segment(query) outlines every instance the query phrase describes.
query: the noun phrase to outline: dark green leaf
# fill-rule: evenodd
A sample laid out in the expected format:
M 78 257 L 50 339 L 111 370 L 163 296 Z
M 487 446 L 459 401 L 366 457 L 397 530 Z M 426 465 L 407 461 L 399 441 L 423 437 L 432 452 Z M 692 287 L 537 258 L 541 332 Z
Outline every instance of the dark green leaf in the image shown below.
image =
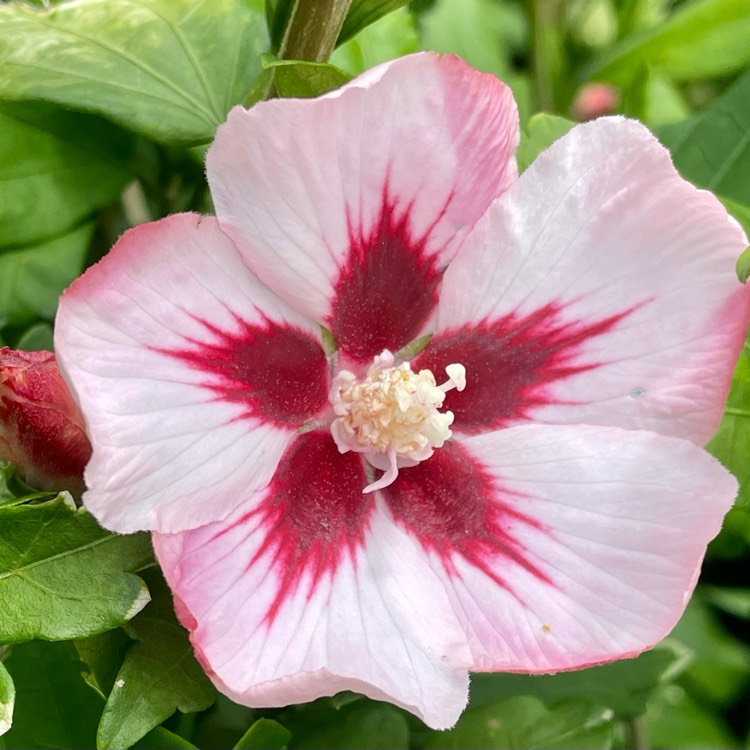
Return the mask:
M 309 98 L 315 97 L 338 88 L 350 80 L 349 76 L 331 64 L 289 60 L 281 60 L 271 55 L 263 55 L 262 62 L 265 69 L 274 69 L 275 75 L 274 82 L 277 93 L 282 97 Z
M 735 371 L 723 418 L 718 430 L 706 447 L 715 456 L 733 473 L 740 483 L 740 489 L 735 507 L 750 508 L 750 430 L 750 337 L 748 337 L 741 352 Z
M 338 38 L 338 45 L 343 43 L 368 26 L 387 14 L 407 4 L 409 0 L 353 0 Z
M 85 683 L 81 675 L 84 666 L 78 659 L 71 643 L 49 643 L 36 641 L 15 645 L 5 663 L 16 687 L 16 702 L 12 728 L 0 741 L 0 747 L 15 748 L 94 748 L 96 729 L 103 703 L 100 695 Z
M 709 107 L 682 123 L 657 129 L 657 135 L 670 150 L 675 163 L 682 176 L 699 186 L 713 191 L 746 207 L 750 207 L 750 181 L 746 178 L 750 171 L 750 70 L 721 97 Z M 750 14 L 750 3 L 746 3 Z
M 189 750 L 193 749 L 197 750 L 197 747 L 180 736 L 160 726 L 153 729 L 142 738 L 133 744 L 131 747 L 136 749 L 141 748 L 144 750 Z
M 99 118 L 38 104 L 11 104 L 6 102 L 0 105 L 0 245 L 5 246 L 36 242 L 68 231 L 96 210 L 117 200 L 124 186 L 132 177 L 127 165 L 131 147 L 130 140 L 122 131 Z M 5 8 L 0 7 L 0 46 L 3 35 L 2 24 Z
M 261 718 L 255 721 L 235 746 L 235 750 L 282 750 L 287 746 L 293 735 L 283 726 L 272 719 Z
M 540 153 L 565 134 L 576 124 L 572 121 L 559 116 L 542 113 L 531 116 L 521 135 L 521 140 L 516 155 L 518 162 L 519 171 L 524 171 L 536 158 Z
M 472 676 L 471 691 L 471 706 L 475 707 L 519 694 L 534 695 L 549 704 L 565 699 L 583 696 L 599 705 L 608 707 L 621 716 L 637 716 L 643 712 L 650 695 L 667 676 L 672 676 L 687 665 L 686 654 L 675 646 L 664 644 L 658 648 L 643 654 L 636 659 L 619 660 L 606 665 L 552 675 L 476 674 Z
M 99 748 L 129 747 L 178 710 L 188 712 L 204 710 L 213 702 L 215 693 L 211 683 L 194 657 L 187 633 L 176 621 L 171 610 L 171 595 L 162 580 L 154 575 L 147 576 L 153 600 L 140 615 L 125 626 L 126 632 L 137 641 L 128 651 L 106 704 L 97 735 Z
M 575 700 L 560 702 L 549 709 L 535 696 L 516 696 L 503 701 L 467 710 L 453 730 L 433 734 L 424 746 L 430 750 L 446 748 L 515 748 L 530 750 L 537 748 L 581 750 L 610 749 L 613 741 L 613 716 L 612 711 L 595 707 L 585 701 Z
M 33 500 L 44 499 L 54 499 L 54 493 L 40 492 L 26 484 L 19 476 L 14 466 L 8 463 L 0 464 L 0 508 L 6 506 L 19 505 Z
M 264 15 L 240 0 L 76 0 L 41 12 L 19 3 L 0 6 L 0 96 L 11 100 L 31 99 L 51 101 L 71 108 L 96 112 L 134 131 L 166 143 L 200 143 L 210 141 L 231 106 L 244 100 L 261 70 L 257 56 L 268 48 Z
M 273 50 L 278 51 L 286 30 L 292 17 L 297 0 L 266 0 L 265 4 L 266 16 Z
M 623 85 L 629 84 L 647 67 L 660 69 L 675 81 L 693 81 L 705 78 L 726 75 L 743 67 L 750 59 L 750 4 L 745 0 L 698 0 L 686 4 L 665 23 L 627 39 L 601 60 L 586 68 L 582 77 L 608 80 Z
M 105 697 L 111 692 L 127 651 L 132 642 L 121 628 L 116 628 L 89 638 L 75 640 L 74 644 L 81 659 L 87 666 L 86 681 Z
M 59 295 L 83 270 L 87 251 L 95 227 L 93 223 L 83 225 L 64 235 L 33 245 L 28 245 L 12 251 L 0 252 L 0 326 L 26 324 L 40 317 L 52 320 L 55 315 Z
M 15 699 L 15 689 L 13 681 L 10 675 L 2 662 L 0 662 L 0 736 L 6 733 L 11 728 Z
M 142 580 L 130 572 L 141 568 L 152 559 L 148 535 L 120 536 L 102 529 L 84 509 L 76 509 L 71 499 L 63 494 L 54 500 L 41 504 L 0 508 L 0 528 L 4 529 L 0 543 L 0 642 L 14 642 L 38 638 L 53 640 L 90 636 L 125 623 L 148 602 L 148 592 Z

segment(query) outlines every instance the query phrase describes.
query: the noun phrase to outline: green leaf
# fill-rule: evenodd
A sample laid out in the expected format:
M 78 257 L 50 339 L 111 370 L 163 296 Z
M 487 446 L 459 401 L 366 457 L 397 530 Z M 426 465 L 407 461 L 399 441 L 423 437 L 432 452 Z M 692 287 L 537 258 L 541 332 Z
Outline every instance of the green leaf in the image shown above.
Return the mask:
M 349 39 L 384 16 L 406 5 L 409 0 L 353 0 L 339 35 L 337 43 L 341 44 Z
M 392 706 L 362 698 L 345 704 L 339 710 L 331 699 L 321 699 L 285 712 L 278 718 L 294 737 L 292 744 L 294 750 L 335 749 L 363 750 L 367 749 L 404 750 L 409 747 L 409 728 L 404 714 Z
M 657 135 L 670 150 L 675 164 L 682 176 L 699 186 L 715 192 L 746 207 L 750 207 L 750 181 L 746 178 L 750 170 L 750 70 L 710 106 L 682 123 L 657 129 Z M 750 15 L 750 2 L 747 6 Z
M 101 693 L 104 699 L 111 692 L 127 651 L 132 642 L 121 628 L 116 628 L 94 636 L 74 641 L 75 648 L 81 659 L 87 666 L 87 671 L 84 676 L 87 682 Z
M 521 139 L 516 156 L 518 161 L 519 171 L 524 171 L 536 158 L 540 153 L 574 127 L 575 123 L 567 118 L 539 112 L 531 117 L 521 135 Z
M 39 322 L 26 329 L 17 341 L 14 348 L 29 351 L 52 351 L 54 347 L 52 326 L 48 323 L 44 322 Z M 3 266 L 0 260 L 0 268 Z
M 665 680 L 674 676 L 686 667 L 688 659 L 685 651 L 675 644 L 665 643 L 653 650 L 645 653 L 635 659 L 626 659 L 595 667 L 551 675 L 494 674 L 476 674 L 472 676 L 471 689 L 471 706 L 475 707 L 521 694 L 533 695 L 550 705 L 561 700 L 584 696 L 596 704 L 607 707 L 624 717 L 633 717 L 643 713 L 650 695 Z
M 7 506 L 19 505 L 33 500 L 44 499 L 54 499 L 55 493 L 40 492 L 25 483 L 18 474 L 13 464 L 8 463 L 0 464 L 0 508 Z
M 350 78 L 342 71 L 331 64 L 292 60 L 282 60 L 267 54 L 262 56 L 262 63 L 265 69 L 273 69 L 275 74 L 274 82 L 277 93 L 282 97 L 312 98 L 336 89 L 348 82 Z
M 137 641 L 128 651 L 106 704 L 97 734 L 98 748 L 128 748 L 179 709 L 183 713 L 203 710 L 209 707 L 214 699 L 215 692 L 209 680 L 194 657 L 187 633 L 176 621 L 172 612 L 171 596 L 163 580 L 153 575 L 147 576 L 153 600 L 143 612 L 125 626 L 126 632 Z
M 707 586 L 703 585 L 701 589 L 704 599 L 714 606 L 736 617 L 743 619 L 750 619 L 750 589 L 746 588 L 735 588 L 715 586 Z
M 94 748 L 96 728 L 103 702 L 98 693 L 87 685 L 80 674 L 85 667 L 78 659 L 71 643 L 32 642 L 15 645 L 5 664 L 14 681 L 16 689 L 16 701 L 12 728 L 0 741 L 0 747 L 15 748 Z
M 284 726 L 271 719 L 263 718 L 256 720 L 234 747 L 234 750 L 284 750 L 293 736 Z
M 239 0 L 76 0 L 42 12 L 18 3 L 0 6 L 0 97 L 52 101 L 74 109 L 96 112 L 128 128 L 160 142 L 185 144 L 209 142 L 230 108 L 245 99 L 261 69 L 257 56 L 267 48 L 267 34 L 263 14 Z
M 197 747 L 182 737 L 160 726 L 157 726 L 132 745 L 132 748 L 147 750 L 189 750 L 193 749 L 197 750 Z
M 55 499 L 42 504 L 0 508 L 0 526 L 3 530 L 0 549 L 0 642 L 14 642 L 38 638 L 53 640 L 90 636 L 122 624 L 143 608 L 148 599 L 148 592 L 143 582 L 131 572 L 140 569 L 150 561 L 152 556 L 148 534 L 120 536 L 102 529 L 85 509 L 76 509 L 70 497 L 63 493 Z
M 124 186 L 132 177 L 127 165 L 130 156 L 131 140 L 124 132 L 99 118 L 40 104 L 0 104 L 0 246 L 31 243 L 68 231 L 96 210 L 117 200 Z M 2 25 L 5 8 L 0 7 L 0 41 L 2 37 Z
M 93 223 L 83 225 L 64 235 L 36 244 L 5 252 L 0 251 L 0 328 L 9 325 L 24 325 L 41 317 L 52 320 L 55 315 L 58 299 L 61 293 L 83 270 L 87 252 L 95 227 Z
M 468 710 L 463 715 L 454 729 L 445 732 L 433 733 L 424 746 L 428 749 L 481 747 L 486 748 L 515 748 L 530 750 L 537 748 L 589 750 L 611 748 L 613 740 L 613 715 L 611 710 L 594 707 L 586 701 L 574 700 L 561 702 L 548 709 L 539 699 L 533 696 L 516 696 L 499 702 Z
M 357 75 L 379 64 L 398 57 L 413 53 L 419 50 L 419 39 L 413 17 L 406 7 L 390 13 L 358 33 L 336 49 L 330 59 L 330 63 L 351 75 Z
M 12 679 L 10 675 L 2 662 L 0 662 L 0 736 L 6 733 L 11 727 L 15 701 L 15 687 Z
M 600 60 L 583 70 L 582 80 L 594 78 L 611 81 L 625 86 L 629 84 L 647 67 L 659 69 L 675 81 L 694 81 L 706 78 L 727 75 L 740 69 L 750 60 L 750 4 L 745 0 L 699 0 L 686 4 L 667 21 L 643 33 L 630 37 Z
M 750 509 L 750 430 L 750 335 L 742 348 L 734 374 L 723 417 L 717 432 L 708 443 L 707 448 L 739 481 L 740 490 L 734 507 Z
M 297 0 L 265 0 L 265 7 L 267 23 L 270 35 L 273 50 L 277 51 L 282 41 L 284 34 L 293 14 Z

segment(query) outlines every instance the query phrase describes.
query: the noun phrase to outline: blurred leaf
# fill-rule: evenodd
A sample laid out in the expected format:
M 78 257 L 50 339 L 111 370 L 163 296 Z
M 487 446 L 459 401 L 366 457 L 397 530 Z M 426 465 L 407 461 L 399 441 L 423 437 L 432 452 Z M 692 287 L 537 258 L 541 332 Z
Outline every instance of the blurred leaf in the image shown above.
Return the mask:
M 680 684 L 686 687 L 697 700 L 726 705 L 734 701 L 750 679 L 750 646 L 737 639 L 724 629 L 721 622 L 706 604 L 699 593 L 694 595 L 683 616 L 670 636 L 677 639 L 692 651 L 693 657 L 689 666 L 680 678 Z
M 550 705 L 564 699 L 584 696 L 596 704 L 610 708 L 620 716 L 630 717 L 642 714 L 650 695 L 662 681 L 680 672 L 687 664 L 687 656 L 679 647 L 669 643 L 665 643 L 653 650 L 645 653 L 635 659 L 624 659 L 600 666 L 552 675 L 490 674 L 473 674 L 471 685 L 471 707 L 476 707 L 516 695 L 527 694 L 535 696 Z
M 499 702 L 468 710 L 463 714 L 455 728 L 446 732 L 437 732 L 431 735 L 425 745 L 428 750 L 436 750 L 444 748 L 508 748 L 530 750 L 538 748 L 590 750 L 611 748 L 613 740 L 613 716 L 612 711 L 595 707 L 586 701 L 577 700 L 565 701 L 548 708 L 537 697 L 521 695 Z
M 293 736 L 289 744 L 291 750 L 339 749 L 344 750 L 405 750 L 409 745 L 409 728 L 403 713 L 393 706 L 365 699 L 351 702 L 338 709 L 330 699 L 322 699 L 286 711 L 278 718 Z
M 341 44 L 349 39 L 384 16 L 406 5 L 409 0 L 353 0 L 350 7 L 338 38 L 337 44 Z
M 198 750 L 196 746 L 178 735 L 158 725 L 130 747 L 137 749 L 141 748 L 144 750 L 189 750 L 193 749 Z
M 2 662 L 0 662 L 0 736 L 4 734 L 11 728 L 15 699 L 15 689 L 13 681 L 10 675 Z
M 71 108 L 97 112 L 134 131 L 161 142 L 186 144 L 208 142 L 230 108 L 245 99 L 260 71 L 258 55 L 267 49 L 267 35 L 263 15 L 239 0 L 76 0 L 42 12 L 18 3 L 0 6 L 0 96 L 11 100 L 30 99 L 52 101 Z
M 100 696 L 86 684 L 81 675 L 84 666 L 78 659 L 70 642 L 52 643 L 34 641 L 28 643 L 15 645 L 5 664 L 14 681 L 16 689 L 16 701 L 12 729 L 0 739 L 0 748 L 94 748 L 96 728 L 103 703 Z
M 163 581 L 150 572 L 147 578 L 153 599 L 140 614 L 125 626 L 126 632 L 137 641 L 128 651 L 106 704 L 97 734 L 98 748 L 129 747 L 178 710 L 184 713 L 203 710 L 209 707 L 214 699 L 215 692 L 208 678 L 194 657 L 187 633 L 177 622 L 172 612 L 171 595 Z
M 521 140 L 516 155 L 519 171 L 524 171 L 536 158 L 539 154 L 571 129 L 576 124 L 569 119 L 544 113 L 537 113 L 530 118 L 521 134 Z
M 284 750 L 293 736 L 287 729 L 277 722 L 270 719 L 263 718 L 256 720 L 234 747 L 234 750 Z
M 49 323 L 41 322 L 32 325 L 21 335 L 16 344 L 15 348 L 27 351 L 52 351 L 54 347 L 52 326 Z M 0 304 L 3 296 L 0 292 Z M 2 267 L 2 262 L 0 259 L 0 270 Z
M 56 493 L 41 492 L 26 484 L 19 476 L 13 464 L 8 463 L 0 464 L 0 508 L 6 506 L 19 505 L 33 500 L 42 499 L 53 499 Z
M 312 98 L 336 89 L 348 82 L 351 78 L 331 64 L 291 60 L 282 60 L 268 54 L 262 56 L 262 63 L 265 69 L 274 69 L 275 75 L 274 82 L 277 93 L 282 97 Z
M 647 733 L 652 747 L 661 748 L 665 750 L 720 750 L 734 748 L 739 748 L 739 743 L 722 720 L 720 714 L 707 708 L 704 704 L 693 700 L 684 689 L 676 685 L 666 686 L 650 701 L 646 718 Z
M 714 606 L 736 617 L 743 619 L 750 619 L 750 589 L 746 588 L 737 588 L 703 585 L 701 590 L 705 600 Z
M 750 508 L 750 429 L 750 335 L 744 345 L 738 360 L 723 417 L 718 430 L 706 447 L 739 481 L 740 487 L 735 507 L 742 508 Z
M 10 251 L 0 252 L 0 326 L 26 324 L 40 317 L 52 320 L 55 315 L 58 299 L 63 290 L 83 271 L 87 251 L 95 228 L 94 223 L 88 223 L 56 238 Z
M 148 534 L 120 536 L 102 529 L 85 509 L 76 509 L 70 497 L 63 493 L 55 499 L 42 504 L 0 508 L 0 526 L 3 530 L 0 549 L 0 642 L 14 642 L 38 638 L 54 640 L 89 636 L 122 624 L 140 610 L 148 600 L 148 592 L 142 580 L 128 571 L 136 571 L 149 562 L 152 554 Z
M 366 28 L 337 48 L 330 58 L 330 62 L 350 75 L 357 75 L 383 62 L 418 51 L 419 47 L 419 39 L 412 14 L 404 7 L 395 12 L 390 13 Z
M 655 127 L 682 122 L 689 116 L 691 111 L 680 90 L 674 82 L 660 71 L 653 69 L 644 68 L 635 81 L 625 91 L 621 108 L 623 114 L 640 119 L 651 127 Z
M 124 186 L 132 177 L 127 167 L 131 141 L 121 130 L 98 118 L 39 104 L 12 104 L 0 103 L 0 245 L 15 245 L 35 242 L 67 231 L 98 209 L 117 200 Z M 0 46 L 3 37 L 2 25 L 5 8 L 0 7 Z
M 670 150 L 674 161 L 682 176 L 699 186 L 715 192 L 746 207 L 750 207 L 750 181 L 746 178 L 750 171 L 750 70 L 723 95 L 710 106 L 682 123 L 657 129 L 657 135 Z M 748 13 L 750 17 L 750 3 L 746 3 Z
M 643 33 L 630 37 L 601 59 L 585 69 L 582 76 L 583 80 L 597 79 L 627 85 L 633 81 L 645 66 L 660 69 L 674 81 L 693 81 L 705 78 L 727 75 L 740 69 L 750 60 L 750 4 L 745 0 L 697 0 L 685 4 L 666 21 Z

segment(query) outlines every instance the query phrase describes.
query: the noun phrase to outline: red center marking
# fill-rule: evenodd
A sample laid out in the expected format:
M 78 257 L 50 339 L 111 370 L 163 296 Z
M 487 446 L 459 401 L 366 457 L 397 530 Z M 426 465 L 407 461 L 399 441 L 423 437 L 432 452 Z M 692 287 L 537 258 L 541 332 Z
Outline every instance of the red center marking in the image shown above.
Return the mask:
M 394 205 L 385 194 L 380 216 L 367 236 L 350 229 L 350 252 L 336 283 L 333 307 L 327 322 L 340 348 L 351 357 L 361 362 L 368 361 L 386 349 L 396 351 L 416 337 L 437 303 L 437 288 L 443 274 L 436 268 L 435 255 L 427 255 L 426 238 L 418 239 L 413 237 L 409 228 L 408 209 L 398 216 Z
M 382 490 L 394 514 L 425 548 L 438 554 L 449 574 L 456 574 L 452 556 L 459 554 L 504 588 L 511 589 L 503 578 L 498 558 L 522 567 L 539 579 L 549 583 L 548 577 L 526 558 L 526 549 L 512 537 L 512 526 L 521 523 L 539 527 L 536 521 L 521 514 L 500 499 L 510 493 L 499 488 L 487 470 L 479 464 L 459 442 L 451 441 L 435 452 L 433 456 L 414 467 L 401 470 L 395 482 Z
M 327 403 L 328 380 L 326 357 L 319 343 L 308 334 L 291 326 L 267 320 L 262 327 L 239 320 L 239 329 L 232 332 L 222 331 L 202 320 L 204 325 L 215 337 L 213 342 L 192 342 L 194 347 L 184 350 L 158 350 L 210 375 L 204 385 L 226 401 L 242 404 L 245 408 L 243 416 L 268 421 L 282 427 L 297 427 L 316 415 Z
M 575 363 L 582 346 L 589 340 L 610 331 L 633 310 L 626 311 L 594 322 L 562 322 L 560 305 L 550 304 L 527 316 L 509 314 L 493 321 L 465 327 L 435 335 L 425 350 L 411 363 L 414 371 L 427 367 L 434 373 L 443 372 L 446 365 L 456 362 L 465 365 L 467 385 L 464 391 L 453 390 L 447 393 L 443 409 L 454 412 L 454 429 L 475 434 L 503 427 L 516 420 L 528 419 L 533 408 L 556 402 L 549 385 L 574 375 L 598 367 L 601 363 Z

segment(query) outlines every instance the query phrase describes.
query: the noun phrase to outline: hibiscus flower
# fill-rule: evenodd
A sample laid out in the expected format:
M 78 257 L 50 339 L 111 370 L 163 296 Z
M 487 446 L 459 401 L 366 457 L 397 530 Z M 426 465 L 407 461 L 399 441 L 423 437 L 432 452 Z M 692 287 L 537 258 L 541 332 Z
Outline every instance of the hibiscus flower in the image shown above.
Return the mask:
M 198 657 L 218 688 L 241 704 L 275 707 L 349 689 L 399 704 L 438 729 L 454 723 L 467 701 L 469 671 L 554 672 L 636 655 L 665 636 L 676 623 L 694 586 L 703 554 L 736 494 L 736 481 L 701 447 L 715 430 L 750 314 L 750 297 L 734 276 L 734 264 L 747 240 L 716 199 L 680 179 L 666 151 L 641 124 L 616 117 L 573 128 L 518 178 L 513 154 L 519 139 L 516 109 L 508 87 L 455 58 L 422 54 L 387 63 L 318 100 L 278 100 L 232 111 L 207 155 L 207 172 L 217 218 L 183 214 L 135 228 L 63 295 L 56 327 L 57 354 L 85 415 L 94 453 L 86 473 L 85 503 L 104 526 L 122 532 L 153 529 L 155 549 Z

